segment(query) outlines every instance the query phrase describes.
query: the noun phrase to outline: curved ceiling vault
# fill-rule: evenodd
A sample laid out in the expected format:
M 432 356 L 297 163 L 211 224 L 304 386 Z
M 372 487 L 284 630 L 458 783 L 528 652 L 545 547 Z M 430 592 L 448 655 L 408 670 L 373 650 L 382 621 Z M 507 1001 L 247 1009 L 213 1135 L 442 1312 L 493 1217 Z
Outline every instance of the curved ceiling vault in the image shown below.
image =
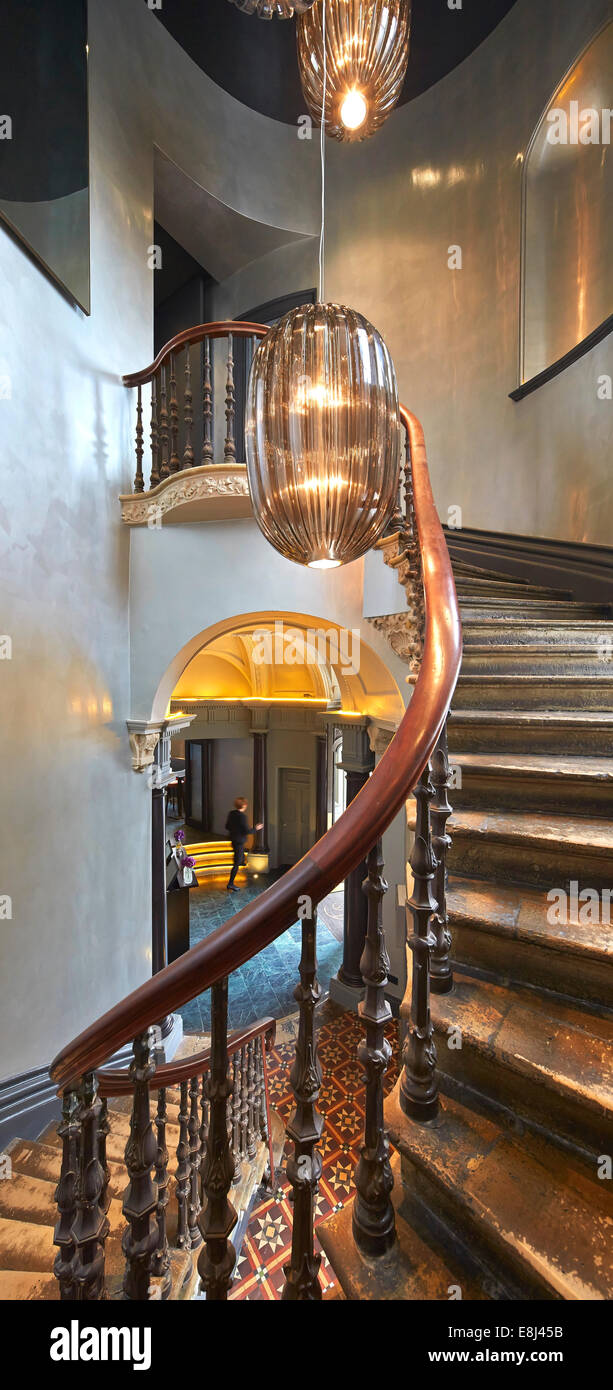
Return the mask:
M 264 21 L 243 13 L 224 0 L 165 0 L 161 9 L 151 11 L 193 60 L 219 86 L 254 111 L 292 125 L 305 110 L 305 101 L 301 91 L 296 56 L 295 21 Z M 460 7 L 450 8 L 448 0 L 412 0 L 411 47 L 407 74 L 399 104 L 406 103 L 436 83 L 472 53 L 509 12 L 516 0 L 464 0 Z

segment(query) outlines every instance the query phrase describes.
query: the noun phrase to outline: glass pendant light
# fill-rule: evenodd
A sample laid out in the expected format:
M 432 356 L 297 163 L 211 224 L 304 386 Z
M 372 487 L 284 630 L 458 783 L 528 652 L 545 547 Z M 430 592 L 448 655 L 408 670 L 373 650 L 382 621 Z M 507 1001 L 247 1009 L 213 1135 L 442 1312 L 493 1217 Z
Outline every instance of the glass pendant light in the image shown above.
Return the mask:
M 288 559 L 315 568 L 332 568 L 362 556 L 382 534 L 395 508 L 400 464 L 401 432 L 394 365 L 382 337 L 361 314 L 339 305 L 319 302 L 289 311 L 260 342 L 254 356 L 249 380 L 245 432 L 247 471 L 256 521 L 267 540 Z
M 339 140 L 365 140 L 382 125 L 398 101 L 407 69 L 411 12 L 411 0 L 319 0 L 297 20 L 298 57 L 303 91 L 313 118 L 320 122 L 324 105 L 326 133 Z M 324 54 L 327 68 L 326 98 L 324 103 Z
M 284 19 L 303 14 L 314 4 L 314 0 L 231 0 L 235 7 L 247 14 L 256 14 L 259 18 L 270 19 L 275 16 Z

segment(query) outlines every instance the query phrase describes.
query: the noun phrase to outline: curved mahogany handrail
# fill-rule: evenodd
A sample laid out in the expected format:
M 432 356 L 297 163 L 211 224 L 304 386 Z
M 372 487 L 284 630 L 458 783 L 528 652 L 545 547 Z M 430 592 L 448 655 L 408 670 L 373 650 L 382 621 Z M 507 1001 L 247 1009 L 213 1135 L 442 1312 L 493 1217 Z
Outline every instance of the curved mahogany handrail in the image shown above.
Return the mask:
M 424 647 L 420 671 L 409 706 L 393 739 L 370 778 L 339 819 L 294 867 L 197 945 L 131 993 L 67 1045 L 53 1061 L 49 1074 L 60 1089 L 101 1065 L 114 1052 L 159 1019 L 226 977 L 263 949 L 299 918 L 299 899 L 306 897 L 317 903 L 358 865 L 393 819 L 416 784 L 437 741 L 455 689 L 461 658 L 461 626 L 450 557 L 434 503 L 428 472 L 423 429 L 414 414 L 401 407 L 401 416 L 409 438 L 412 469 L 414 509 L 420 545 L 426 616 Z
M 181 350 L 184 346 L 196 344 L 206 338 L 214 339 L 231 335 L 235 337 L 264 337 L 269 330 L 268 326 L 247 321 L 222 321 L 198 325 L 177 334 L 162 347 L 151 365 L 143 370 L 122 376 L 123 384 L 127 387 L 142 385 L 150 381 L 162 364 L 169 358 L 171 353 Z
M 162 1088 L 176 1085 L 208 1071 L 211 1053 L 210 1047 L 201 1051 L 159 1066 L 150 1084 L 150 1089 L 156 1091 Z M 274 1042 L 276 1034 L 276 1019 L 265 1018 L 232 1033 L 228 1039 L 227 1050 L 230 1057 L 249 1042 L 260 1036 L 264 1036 L 266 1052 L 270 1050 Z M 128 1069 L 105 1069 L 97 1073 L 98 1089 L 101 1096 L 114 1098 L 132 1093 L 136 1083 L 132 1080 Z

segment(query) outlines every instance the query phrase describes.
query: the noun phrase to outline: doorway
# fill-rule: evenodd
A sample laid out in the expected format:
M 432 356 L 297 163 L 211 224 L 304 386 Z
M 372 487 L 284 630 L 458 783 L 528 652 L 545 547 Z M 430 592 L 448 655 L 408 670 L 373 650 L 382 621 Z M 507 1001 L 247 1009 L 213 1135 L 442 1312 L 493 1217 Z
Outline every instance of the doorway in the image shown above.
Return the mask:
M 278 856 L 280 865 L 293 865 L 306 853 L 310 846 L 311 774 L 309 769 L 279 768 L 279 845 Z

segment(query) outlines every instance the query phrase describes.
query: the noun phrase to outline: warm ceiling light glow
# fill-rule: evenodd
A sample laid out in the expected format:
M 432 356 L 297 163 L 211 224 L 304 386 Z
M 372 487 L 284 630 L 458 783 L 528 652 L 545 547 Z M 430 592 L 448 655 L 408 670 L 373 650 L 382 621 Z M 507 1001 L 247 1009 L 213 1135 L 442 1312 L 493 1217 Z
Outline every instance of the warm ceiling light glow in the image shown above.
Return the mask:
M 347 130 L 354 131 L 363 125 L 367 112 L 367 103 L 362 93 L 353 88 L 347 95 L 343 101 L 340 110 L 341 120 Z
M 325 50 L 326 66 L 325 129 L 327 134 L 339 140 L 366 139 L 383 124 L 399 99 L 407 69 L 411 12 L 411 0 L 374 0 L 367 4 L 360 0 L 325 0 Z M 298 57 L 303 91 L 313 118 L 321 123 L 324 85 L 324 0 L 318 0 L 297 22 Z
M 315 568 L 331 568 L 358 559 L 379 539 L 395 509 L 399 476 L 401 437 L 396 377 L 390 354 L 380 334 L 361 314 L 340 305 L 317 303 L 291 310 L 261 340 L 255 352 L 249 380 L 245 430 L 247 473 L 255 518 L 265 537 L 286 559 Z

